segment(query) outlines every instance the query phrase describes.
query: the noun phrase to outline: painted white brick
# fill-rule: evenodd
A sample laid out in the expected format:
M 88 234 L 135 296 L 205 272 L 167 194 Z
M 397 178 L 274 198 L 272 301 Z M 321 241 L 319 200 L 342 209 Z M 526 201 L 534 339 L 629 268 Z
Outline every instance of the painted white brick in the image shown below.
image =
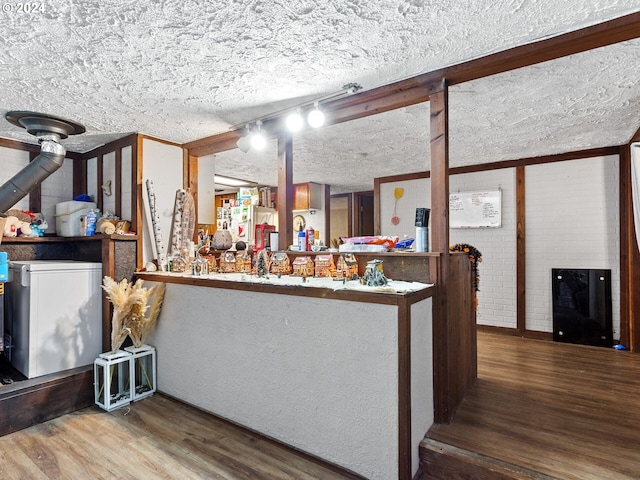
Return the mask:
M 506 169 L 471 174 L 455 175 L 450 178 L 450 191 L 465 191 L 502 189 L 502 227 L 497 229 L 452 229 L 450 233 L 450 244 L 467 243 L 477 248 L 483 255 L 483 261 L 479 264 L 480 272 L 477 319 L 479 324 L 515 328 L 517 324 L 516 314 L 515 273 L 516 234 L 515 215 L 515 169 Z M 415 236 L 415 207 L 430 207 L 430 179 L 423 179 L 400 182 L 384 183 L 380 187 L 381 209 L 381 235 Z M 396 187 L 404 187 L 404 196 L 398 201 L 396 212 L 401 221 L 396 227 L 390 221 L 394 211 L 395 200 L 393 194 Z
M 595 268 L 610 269 L 612 274 L 612 300 L 614 337 L 619 339 L 620 319 L 620 306 L 618 160 L 617 155 L 530 166 L 525 168 L 526 186 L 526 215 L 527 289 L 526 312 L 528 329 L 552 332 L 551 268 Z

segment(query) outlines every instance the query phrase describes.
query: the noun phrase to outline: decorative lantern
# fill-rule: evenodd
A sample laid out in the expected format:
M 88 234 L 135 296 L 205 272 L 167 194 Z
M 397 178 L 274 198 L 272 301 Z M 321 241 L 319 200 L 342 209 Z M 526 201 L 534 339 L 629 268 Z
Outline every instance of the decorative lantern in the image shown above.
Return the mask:
M 94 362 L 94 383 L 95 403 L 105 410 L 110 411 L 130 404 L 132 397 L 132 353 L 121 350 L 119 350 L 114 353 L 102 353 Z
M 125 347 L 125 350 L 131 354 L 131 379 L 133 383 L 132 394 L 132 401 L 136 401 L 153 394 L 156 390 L 156 351 L 154 347 L 148 345 L 144 345 L 137 348 L 132 346 L 130 347 Z

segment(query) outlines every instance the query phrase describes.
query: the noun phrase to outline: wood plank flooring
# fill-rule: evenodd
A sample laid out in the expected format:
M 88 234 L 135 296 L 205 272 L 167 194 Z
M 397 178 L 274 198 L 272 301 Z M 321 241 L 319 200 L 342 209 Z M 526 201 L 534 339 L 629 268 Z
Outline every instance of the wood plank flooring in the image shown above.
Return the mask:
M 169 398 L 157 394 L 126 407 L 110 412 L 91 407 L 0 438 L 0 479 L 132 479 L 263 479 L 338 480 L 360 478 L 323 464 L 290 449 Z
M 521 477 L 507 476 L 499 478 L 554 478 L 566 480 L 619 480 L 640 479 L 640 355 L 604 348 L 563 344 L 478 332 L 478 380 L 459 408 L 450 425 L 434 425 L 427 434 L 428 439 L 463 450 L 479 459 L 495 459 L 496 464 L 514 466 L 528 473 Z M 447 478 L 498 478 L 482 474 L 455 477 L 451 474 Z

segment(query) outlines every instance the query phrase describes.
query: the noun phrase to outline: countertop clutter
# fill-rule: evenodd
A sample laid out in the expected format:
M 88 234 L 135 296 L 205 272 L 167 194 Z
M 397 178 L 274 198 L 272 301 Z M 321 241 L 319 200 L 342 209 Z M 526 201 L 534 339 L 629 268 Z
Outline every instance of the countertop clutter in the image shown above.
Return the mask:
M 288 275 L 278 277 L 277 275 L 271 274 L 261 277 L 254 275 L 243 273 L 214 273 L 204 276 L 197 276 L 198 278 L 218 280 L 232 282 L 240 282 L 252 284 L 260 284 L 286 286 L 300 286 L 306 288 L 324 288 L 334 290 L 346 290 L 361 291 L 381 293 L 410 293 L 428 288 L 434 285 L 418 282 L 413 282 L 389 280 L 386 286 L 374 287 L 362 285 L 359 280 L 342 281 L 324 277 L 299 277 Z M 154 272 L 145 272 L 145 275 L 155 276 L 190 277 L 196 277 L 190 273 Z

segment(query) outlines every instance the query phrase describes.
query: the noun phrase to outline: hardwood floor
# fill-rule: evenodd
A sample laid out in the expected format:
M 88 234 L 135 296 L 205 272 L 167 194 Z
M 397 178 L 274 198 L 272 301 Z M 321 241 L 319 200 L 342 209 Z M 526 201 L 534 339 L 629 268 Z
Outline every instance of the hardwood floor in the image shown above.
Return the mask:
M 335 480 L 361 478 L 355 475 L 344 474 L 309 457 L 164 396 L 156 395 L 110 413 L 91 407 L 0 438 L 0 478 L 5 479 L 191 479 L 290 479 L 310 480 L 314 479 Z
M 437 458 L 439 448 L 444 456 L 465 456 L 478 467 L 472 477 L 468 476 L 473 467 L 455 474 L 453 465 L 447 476 L 429 475 L 429 462 L 422 462 L 426 478 L 488 478 L 536 478 L 572 480 L 617 480 L 640 479 L 640 355 L 604 348 L 563 344 L 478 332 L 478 380 L 459 408 L 450 425 L 433 425 L 421 447 L 421 458 Z M 489 470 L 500 471 L 502 476 L 490 474 Z

